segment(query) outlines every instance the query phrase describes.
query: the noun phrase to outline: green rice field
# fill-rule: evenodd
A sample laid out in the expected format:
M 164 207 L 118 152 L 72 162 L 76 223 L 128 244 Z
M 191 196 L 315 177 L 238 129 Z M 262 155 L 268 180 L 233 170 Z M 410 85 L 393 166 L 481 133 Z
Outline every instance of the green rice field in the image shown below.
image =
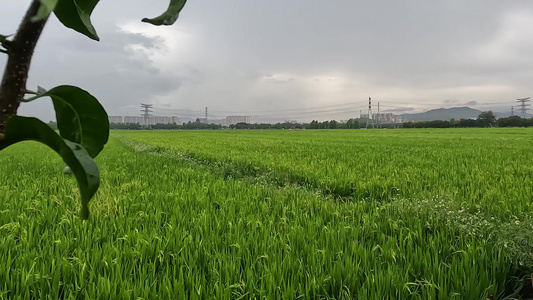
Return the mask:
M 533 266 L 533 128 L 486 129 L 306 130 L 132 131 L 114 131 L 107 146 L 97 158 L 101 173 L 101 188 L 90 203 L 91 217 L 87 222 L 78 219 L 79 197 L 75 178 L 61 173 L 65 163 L 51 150 L 34 142 L 20 143 L 0 153 L 0 299 L 518 299 L 530 297 Z

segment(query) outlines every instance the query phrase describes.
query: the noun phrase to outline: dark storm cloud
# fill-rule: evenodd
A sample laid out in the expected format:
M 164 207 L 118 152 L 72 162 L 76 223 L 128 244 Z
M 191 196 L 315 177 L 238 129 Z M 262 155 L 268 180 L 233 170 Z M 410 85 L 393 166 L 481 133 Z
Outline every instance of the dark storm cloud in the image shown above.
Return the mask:
M 42 85 L 48 87 L 64 84 L 77 85 L 89 91 L 99 99 L 110 114 L 120 113 L 129 105 L 147 101 L 153 96 L 167 93 L 179 87 L 179 81 L 165 76 L 156 68 L 152 64 L 150 58 L 139 51 L 135 51 L 131 46 L 138 45 L 148 49 L 157 49 L 158 40 L 137 34 L 123 32 L 116 28 L 111 28 L 111 31 L 101 30 L 100 34 L 105 40 L 100 43 L 85 41 L 74 43 L 60 35 L 48 38 L 44 37 L 36 53 L 29 82 L 30 86 Z
M 180 78 L 173 78 L 163 75 L 153 64 L 148 55 L 144 54 L 142 50 L 161 51 L 164 46 L 159 38 L 123 31 L 117 25 L 99 26 L 95 22 L 101 41 L 97 43 L 61 26 L 55 19 L 51 19 L 44 31 L 35 53 L 28 83 L 29 89 L 36 89 L 37 84 L 48 88 L 64 84 L 75 85 L 87 90 L 96 96 L 110 114 L 138 114 L 138 104 L 142 102 L 150 102 L 151 97 L 168 93 L 180 86 Z M 51 106 L 45 99 L 35 103 L 22 105 L 21 114 L 35 114 L 45 119 L 52 119 Z

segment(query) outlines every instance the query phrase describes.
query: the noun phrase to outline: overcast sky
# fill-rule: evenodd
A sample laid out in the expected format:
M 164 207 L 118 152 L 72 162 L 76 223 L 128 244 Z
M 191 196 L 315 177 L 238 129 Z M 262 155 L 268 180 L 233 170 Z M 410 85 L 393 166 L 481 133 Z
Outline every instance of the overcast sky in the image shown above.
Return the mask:
M 453 0 L 439 1 L 417 0 L 312 0 L 189 0 L 176 23 L 170 27 L 158 27 L 139 21 L 144 17 L 155 17 L 166 9 L 169 0 L 101 0 L 93 14 L 93 23 L 101 39 L 96 42 L 62 26 L 55 17 L 51 17 L 38 44 L 31 69 L 28 88 L 33 90 L 38 85 L 48 88 L 63 84 L 76 85 L 87 90 L 99 99 L 110 115 L 139 115 L 140 102 L 154 104 L 154 115 L 176 115 L 180 117 L 202 117 L 207 105 L 210 119 L 222 118 L 228 115 L 252 115 L 252 121 L 262 121 L 347 119 L 366 112 L 368 97 L 372 96 L 375 113 L 379 101 L 381 110 L 398 113 L 467 105 L 482 110 L 509 111 L 518 98 L 533 96 L 533 0 Z M 30 0 L 4 1 L 0 7 L 0 34 L 13 34 Z M 43 99 L 38 103 L 22 104 L 21 114 L 38 116 L 46 121 L 53 119 L 53 110 L 49 100 Z M 2 54 L 0 64 L 3 70 L 6 60 Z

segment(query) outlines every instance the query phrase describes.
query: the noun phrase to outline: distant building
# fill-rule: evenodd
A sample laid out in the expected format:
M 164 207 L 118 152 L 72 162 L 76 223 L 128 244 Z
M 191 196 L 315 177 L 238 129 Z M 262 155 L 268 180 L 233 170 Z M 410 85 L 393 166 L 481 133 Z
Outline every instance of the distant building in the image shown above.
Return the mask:
M 391 113 L 373 113 L 371 118 L 381 124 L 389 124 L 402 123 L 403 121 L 402 116 L 398 115 L 395 115 Z M 366 119 L 370 118 L 368 114 L 361 114 L 360 117 L 362 119 Z
M 204 124 L 205 123 L 209 123 L 216 124 L 221 126 L 228 127 L 231 125 L 234 125 L 238 123 L 251 123 L 250 118 L 251 120 L 250 116 L 227 116 L 226 118 L 222 119 L 211 119 L 207 120 L 204 118 L 197 118 L 196 121 L 197 122 Z
M 125 116 L 123 119 L 123 123 L 126 124 L 131 124 L 135 123 L 142 124 L 144 122 L 143 117 L 137 116 Z
M 239 123 L 250 123 L 250 116 L 227 116 L 226 119 L 226 124 L 223 126 L 228 126 L 233 125 Z
M 379 123 L 386 124 L 398 123 L 402 123 L 402 117 L 398 115 L 395 115 L 391 113 L 381 113 L 377 114 L 373 114 L 373 118 L 379 122 Z
M 179 122 L 179 118 L 175 116 L 150 116 L 148 119 L 148 123 L 149 125 L 162 124 L 171 124 L 175 123 L 178 124 Z
M 123 117 L 121 116 L 108 116 L 109 123 L 123 123 Z
M 123 123 L 127 124 L 132 123 L 137 123 L 141 125 L 146 125 L 167 124 L 179 124 L 179 118 L 176 116 L 150 116 L 146 119 L 145 123 L 145 118 L 142 116 L 125 116 L 123 119 Z
M 225 118 L 223 119 L 215 119 L 208 121 L 211 123 L 216 124 L 221 126 L 225 126 L 227 127 L 226 123 L 227 123 Z

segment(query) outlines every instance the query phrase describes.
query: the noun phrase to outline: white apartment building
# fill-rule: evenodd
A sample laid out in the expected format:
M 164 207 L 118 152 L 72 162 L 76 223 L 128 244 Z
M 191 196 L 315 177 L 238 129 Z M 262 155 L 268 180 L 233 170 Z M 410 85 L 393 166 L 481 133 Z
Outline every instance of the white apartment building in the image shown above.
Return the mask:
M 391 113 L 383 113 L 377 114 L 379 113 L 373 113 L 372 115 L 372 119 L 376 120 L 380 123 L 391 123 L 389 124 L 396 123 L 402 123 L 402 117 L 399 115 L 395 115 Z M 369 114 L 361 114 L 360 118 L 363 119 L 368 119 Z
M 250 116 L 227 116 L 226 119 L 224 126 L 228 126 L 233 125 L 239 123 L 247 123 L 249 124 L 251 119 Z
M 142 124 L 144 122 L 143 117 L 137 116 L 126 116 L 123 118 L 123 122 L 126 124 L 131 124 L 135 123 Z
M 108 116 L 109 123 L 123 123 L 123 117 L 121 116 Z
M 137 123 L 141 125 L 147 125 L 166 124 L 172 124 L 174 123 L 179 124 L 180 121 L 178 116 L 152 116 L 148 117 L 145 124 L 145 118 L 142 116 L 125 116 L 123 119 L 123 123 Z
M 172 124 L 174 123 L 179 124 L 179 118 L 176 116 L 150 116 L 148 119 L 148 123 L 149 125 L 162 124 Z M 144 118 L 143 121 L 144 123 Z
M 391 113 L 383 113 L 377 114 L 373 114 L 373 118 L 379 122 L 382 123 L 402 123 L 402 117 L 398 115 L 395 115 Z

